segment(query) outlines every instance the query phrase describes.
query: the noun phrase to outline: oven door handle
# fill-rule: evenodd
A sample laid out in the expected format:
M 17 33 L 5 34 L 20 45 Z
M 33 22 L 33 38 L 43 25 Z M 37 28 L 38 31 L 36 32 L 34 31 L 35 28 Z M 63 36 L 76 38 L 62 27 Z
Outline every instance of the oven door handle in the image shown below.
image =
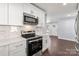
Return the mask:
M 29 43 L 34 42 L 39 42 L 37 41 L 42 40 L 41 37 L 40 39 L 34 40 L 29 41 Z

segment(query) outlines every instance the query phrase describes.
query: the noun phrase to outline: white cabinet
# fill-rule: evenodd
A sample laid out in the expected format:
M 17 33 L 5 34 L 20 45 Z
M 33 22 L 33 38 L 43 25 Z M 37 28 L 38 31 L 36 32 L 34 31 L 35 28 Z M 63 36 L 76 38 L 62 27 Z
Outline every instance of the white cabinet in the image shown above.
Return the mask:
M 39 13 L 37 12 L 40 12 L 38 8 L 31 4 L 29 4 L 30 6 L 31 11 L 30 11 L 32 15 L 35 15 L 33 16 L 37 17 Z
M 17 42 L 9 45 L 9 55 L 12 56 L 26 56 L 26 41 L 20 41 L 22 42 Z
M 1 46 L 0 49 L 0 56 L 8 56 L 8 46 Z
M 24 3 L 24 12 L 30 14 L 31 14 L 31 9 L 30 4 L 26 3 L 25 5 Z
M 26 40 L 19 41 L 15 40 L 18 42 L 15 42 L 15 41 L 11 43 L 11 40 L 10 43 L 8 41 L 4 41 L 0 42 L 0 43 L 4 45 L 0 46 L 0 56 L 27 56 L 26 52 L 27 54 L 26 49 Z M 5 43 L 9 43 L 5 45 L 4 46 Z M 23 39 L 22 37 L 21 39 Z M 19 40 L 19 39 L 18 38 L 18 40 Z
M 26 56 L 25 50 L 20 50 L 22 51 L 19 51 L 15 53 L 10 54 L 10 56 Z
M 24 8 L 23 4 L 19 3 L 0 3 L 0 25 L 23 25 L 23 12 Z
M 38 26 L 44 26 L 45 24 L 45 13 L 44 12 L 40 10 L 39 15 L 38 14 L 39 19 Z
M 48 42 L 49 38 L 48 35 L 43 35 L 43 50 L 41 51 L 45 51 L 46 50 L 48 46 Z
M 9 6 L 9 25 L 23 25 L 23 8 L 24 10 L 23 4 L 19 3 L 18 4 L 16 3 L 10 3 Z
M 0 25 L 6 25 L 8 22 L 8 18 L 7 20 L 8 16 L 8 4 L 6 3 L 0 3 Z
M 36 9 L 39 9 L 37 8 L 31 4 L 27 3 L 28 4 L 24 4 L 24 12 L 32 15 L 37 16 L 37 12 L 40 12 Z

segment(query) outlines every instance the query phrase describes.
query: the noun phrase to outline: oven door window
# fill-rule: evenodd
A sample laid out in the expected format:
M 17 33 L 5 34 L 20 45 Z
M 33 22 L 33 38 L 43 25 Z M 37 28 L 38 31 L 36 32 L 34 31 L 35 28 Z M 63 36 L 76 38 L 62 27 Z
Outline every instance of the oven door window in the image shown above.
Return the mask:
M 38 41 L 30 42 L 28 45 L 28 55 L 30 56 L 34 54 L 40 50 L 42 49 L 42 40 L 40 40 Z

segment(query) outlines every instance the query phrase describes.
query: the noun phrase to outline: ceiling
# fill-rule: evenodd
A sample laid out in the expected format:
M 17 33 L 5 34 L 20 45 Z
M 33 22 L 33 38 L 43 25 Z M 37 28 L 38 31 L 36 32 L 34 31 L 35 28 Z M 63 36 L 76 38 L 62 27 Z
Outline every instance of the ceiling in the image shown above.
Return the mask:
M 55 22 L 60 20 L 61 19 L 68 19 L 69 18 L 70 19 L 75 17 L 77 13 L 76 12 L 77 4 L 75 3 L 67 3 L 67 5 L 63 5 L 63 3 L 35 3 L 36 5 L 43 9 L 47 12 L 47 22 Z

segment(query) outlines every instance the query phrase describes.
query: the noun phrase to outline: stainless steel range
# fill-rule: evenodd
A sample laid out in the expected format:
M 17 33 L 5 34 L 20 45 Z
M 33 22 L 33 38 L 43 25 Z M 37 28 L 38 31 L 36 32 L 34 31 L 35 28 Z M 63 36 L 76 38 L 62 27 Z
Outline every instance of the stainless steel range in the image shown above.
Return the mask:
M 26 51 L 28 56 L 30 56 L 34 55 L 38 56 L 42 55 L 42 36 L 35 35 L 35 32 L 34 31 L 30 31 L 26 33 L 22 33 L 22 37 L 26 38 L 27 40 L 26 39 L 27 44 L 26 42 L 27 46 L 27 47 Z

